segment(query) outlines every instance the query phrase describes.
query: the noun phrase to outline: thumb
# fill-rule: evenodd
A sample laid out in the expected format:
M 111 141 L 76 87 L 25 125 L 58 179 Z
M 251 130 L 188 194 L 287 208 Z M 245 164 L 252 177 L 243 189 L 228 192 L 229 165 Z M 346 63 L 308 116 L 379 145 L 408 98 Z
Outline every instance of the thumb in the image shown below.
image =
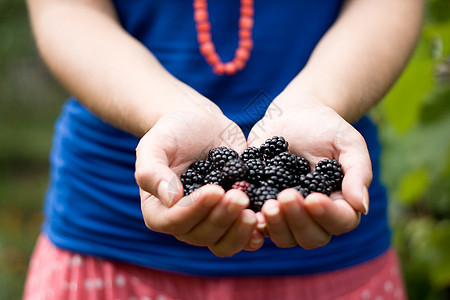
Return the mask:
M 353 141 L 350 142 L 351 147 L 346 147 L 340 154 L 339 160 L 343 166 L 344 176 L 342 184 L 342 193 L 345 200 L 347 200 L 354 209 L 365 214 L 369 213 L 368 212 L 369 198 L 368 189 L 372 180 L 372 168 L 370 158 L 364 139 L 359 135 L 354 135 Z
M 169 168 L 169 159 L 166 152 L 161 146 L 154 134 L 150 130 L 140 141 L 136 149 L 136 162 L 135 179 L 140 188 L 158 198 L 164 204 L 169 207 L 170 207 L 183 197 L 183 190 L 181 182 L 175 172 Z

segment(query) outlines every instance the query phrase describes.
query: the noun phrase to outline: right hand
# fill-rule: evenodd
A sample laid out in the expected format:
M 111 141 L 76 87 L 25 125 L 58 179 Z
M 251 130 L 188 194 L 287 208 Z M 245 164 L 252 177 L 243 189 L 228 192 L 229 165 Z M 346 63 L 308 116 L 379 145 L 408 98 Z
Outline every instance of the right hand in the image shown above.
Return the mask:
M 231 190 L 225 193 L 221 186 L 211 185 L 204 186 L 190 195 L 183 197 L 183 189 L 179 177 L 189 166 L 193 162 L 206 157 L 210 149 L 219 146 L 226 146 L 235 150 L 239 153 L 247 146 L 246 139 L 240 128 L 221 113 L 216 113 L 199 109 L 179 112 L 166 115 L 160 118 L 153 128 L 142 137 L 136 150 L 136 180 L 140 188 L 141 207 L 145 223 L 149 229 L 173 235 L 178 239 L 193 245 L 206 246 L 217 256 L 230 256 L 242 250 L 257 250 L 263 245 L 263 236 L 256 229 L 257 220 L 254 212 L 246 208 L 249 200 L 245 193 L 238 190 Z

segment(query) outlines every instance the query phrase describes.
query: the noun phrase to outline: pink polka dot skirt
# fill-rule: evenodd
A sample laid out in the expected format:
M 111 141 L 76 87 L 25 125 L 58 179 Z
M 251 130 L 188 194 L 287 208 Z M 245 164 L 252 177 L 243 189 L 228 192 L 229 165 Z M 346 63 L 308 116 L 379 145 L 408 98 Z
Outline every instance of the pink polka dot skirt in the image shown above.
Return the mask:
M 341 270 L 305 276 L 257 277 L 230 277 L 216 278 L 176 274 L 120 262 L 115 262 L 75 253 L 55 247 L 46 236 L 40 235 L 30 263 L 23 299 L 27 300 L 44 299 L 85 300 L 109 299 L 114 300 L 141 300 L 204 299 L 222 300 L 233 299 L 278 299 L 327 300 L 331 299 L 346 300 L 360 299 L 385 300 L 393 299 L 404 300 L 406 297 L 397 258 L 393 249 L 368 262 Z

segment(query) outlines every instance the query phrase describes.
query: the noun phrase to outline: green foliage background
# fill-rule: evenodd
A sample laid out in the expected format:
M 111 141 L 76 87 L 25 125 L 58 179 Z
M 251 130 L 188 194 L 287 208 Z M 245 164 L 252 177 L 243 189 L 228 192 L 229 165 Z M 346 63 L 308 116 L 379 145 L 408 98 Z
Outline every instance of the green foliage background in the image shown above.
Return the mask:
M 379 125 L 384 151 L 382 158 L 384 180 L 388 187 L 391 199 L 390 218 L 394 233 L 394 244 L 400 255 L 410 299 L 450 299 L 450 0 L 428 0 L 426 18 L 422 36 L 415 53 L 404 73 L 383 101 L 370 113 Z M 24 2 L 19 0 L 0 0 L 0 299 L 17 299 L 21 297 L 27 266 L 42 220 L 42 201 L 48 181 L 48 158 L 54 121 L 67 94 L 51 77 L 41 62 L 33 42 Z
M 422 35 L 412 59 L 400 78 L 379 106 L 371 113 L 379 125 L 384 150 L 382 158 L 383 170 L 382 176 L 390 191 L 390 218 L 394 231 L 394 244 L 401 258 L 410 299 L 450 299 L 450 0 L 428 0 L 427 11 Z

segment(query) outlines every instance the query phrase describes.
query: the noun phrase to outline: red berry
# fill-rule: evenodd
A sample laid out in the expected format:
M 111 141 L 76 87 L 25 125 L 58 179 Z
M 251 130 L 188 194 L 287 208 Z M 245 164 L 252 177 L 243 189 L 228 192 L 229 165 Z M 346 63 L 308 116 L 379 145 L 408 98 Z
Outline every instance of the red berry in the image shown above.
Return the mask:
M 244 192 L 244 193 L 248 193 L 247 192 L 248 187 L 250 187 L 250 183 L 246 181 L 238 181 L 233 184 L 231 188 L 234 189 L 238 189 Z

